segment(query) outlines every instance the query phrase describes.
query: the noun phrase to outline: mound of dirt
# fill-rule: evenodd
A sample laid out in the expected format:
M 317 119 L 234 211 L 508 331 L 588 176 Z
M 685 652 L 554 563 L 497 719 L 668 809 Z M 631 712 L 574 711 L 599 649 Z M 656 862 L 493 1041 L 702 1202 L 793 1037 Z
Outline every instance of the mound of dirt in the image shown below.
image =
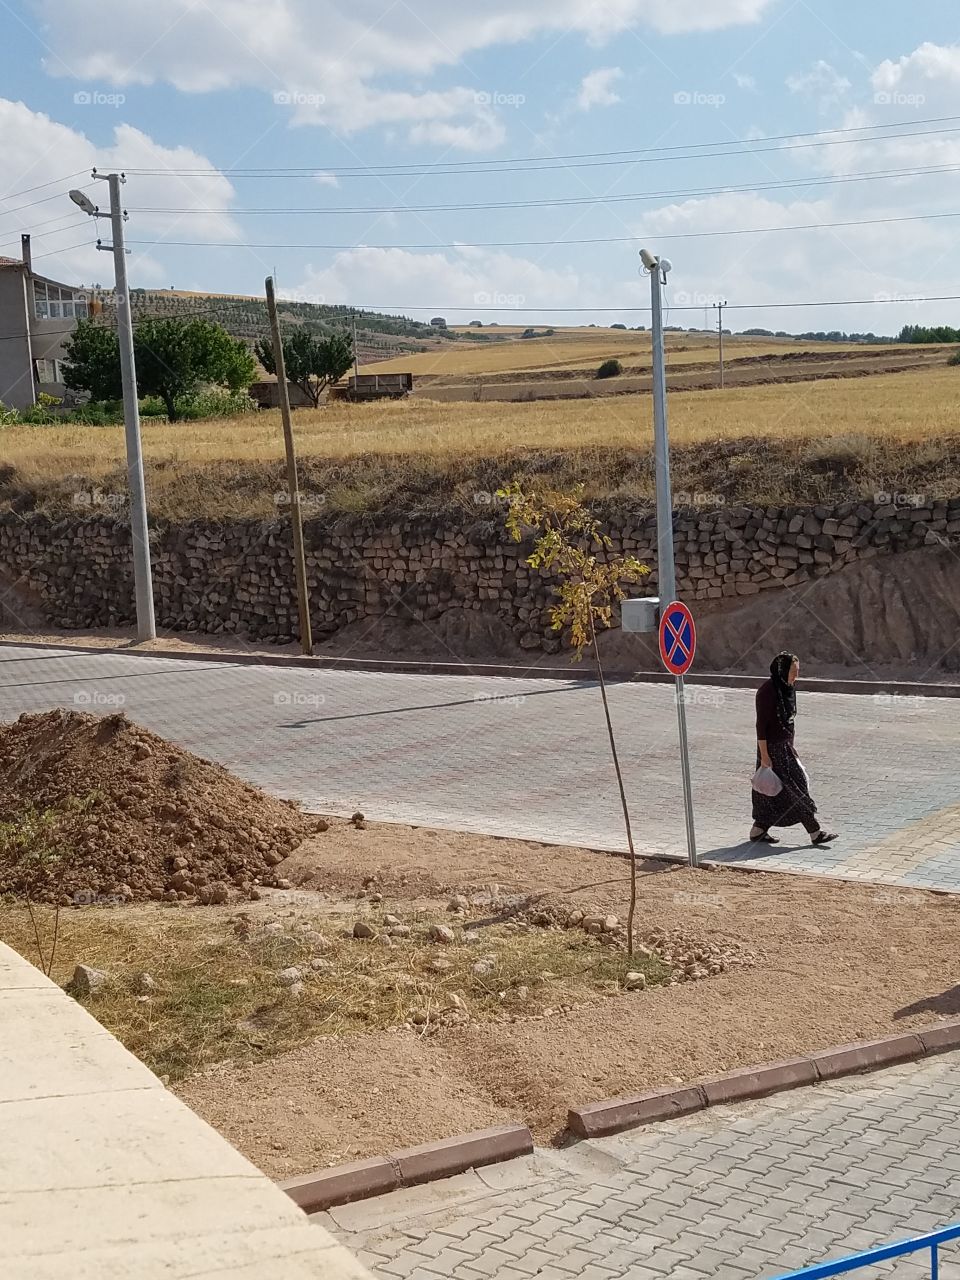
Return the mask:
M 225 901 L 231 885 L 250 891 L 256 883 L 276 883 L 275 868 L 315 825 L 290 804 L 273 798 L 234 777 L 224 769 L 175 746 L 118 714 L 101 717 L 58 709 L 47 713 L 21 716 L 15 723 L 0 727 L 0 823 L 15 822 L 21 842 L 0 841 L 0 893 L 27 894 L 41 901 L 92 902 L 107 894 L 128 901 L 147 899 Z

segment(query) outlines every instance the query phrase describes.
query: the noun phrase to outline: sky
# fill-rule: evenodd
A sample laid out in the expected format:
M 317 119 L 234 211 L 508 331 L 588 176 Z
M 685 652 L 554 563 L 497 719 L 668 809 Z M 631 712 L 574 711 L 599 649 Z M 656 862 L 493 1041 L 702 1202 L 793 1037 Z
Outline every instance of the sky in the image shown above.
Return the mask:
M 281 297 L 368 307 L 454 322 L 648 324 L 649 283 L 639 274 L 639 247 L 670 256 L 667 322 L 687 326 L 716 322 L 711 305 L 724 299 L 726 326 L 895 332 L 905 323 L 958 323 L 960 281 L 960 22 L 955 0 L 909 5 L 877 0 L 606 0 L 203 0 L 0 0 L 0 255 L 19 256 L 19 233 L 31 232 L 36 270 L 73 284 L 112 283 L 112 260 L 93 246 L 110 231 L 71 205 L 66 192 L 76 186 L 106 208 L 107 188 L 90 171 L 124 170 L 131 285 L 260 294 L 266 274 L 275 274 Z

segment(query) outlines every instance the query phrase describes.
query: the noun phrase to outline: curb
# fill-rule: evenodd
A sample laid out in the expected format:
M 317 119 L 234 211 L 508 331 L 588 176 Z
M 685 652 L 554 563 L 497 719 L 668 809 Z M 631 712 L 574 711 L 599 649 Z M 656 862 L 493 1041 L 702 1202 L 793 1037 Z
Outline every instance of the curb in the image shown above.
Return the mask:
M 597 682 L 596 672 L 588 667 L 519 666 L 507 664 L 385 659 L 359 659 L 330 656 L 303 656 L 284 654 L 246 654 L 233 652 L 201 651 L 197 652 L 146 650 L 134 647 L 90 648 L 80 645 L 11 641 L 0 641 L 0 649 L 16 647 L 52 651 L 66 650 L 91 656 L 107 655 L 233 665 L 366 672 L 389 674 L 450 675 L 518 679 L 549 679 L 580 682 Z M 960 684 L 817 678 L 803 678 L 803 691 L 817 693 L 960 698 Z M 686 684 L 735 689 L 754 689 L 765 674 L 748 675 L 704 672 L 687 674 Z M 642 672 L 612 668 L 604 673 L 610 682 L 674 685 L 675 677 L 659 671 Z
M 832 1048 L 806 1056 L 741 1069 L 670 1090 L 662 1090 L 589 1104 L 568 1110 L 568 1128 L 578 1139 L 596 1138 L 703 1110 L 709 1107 L 765 1097 L 770 1094 L 861 1073 L 960 1049 L 960 1019 L 954 1019 L 914 1032 Z
M 309 1214 L 416 1185 L 453 1176 L 471 1169 L 531 1154 L 534 1148 L 532 1135 L 525 1125 L 505 1125 L 398 1151 L 389 1155 L 343 1165 L 283 1182 L 279 1185 L 305 1213 Z

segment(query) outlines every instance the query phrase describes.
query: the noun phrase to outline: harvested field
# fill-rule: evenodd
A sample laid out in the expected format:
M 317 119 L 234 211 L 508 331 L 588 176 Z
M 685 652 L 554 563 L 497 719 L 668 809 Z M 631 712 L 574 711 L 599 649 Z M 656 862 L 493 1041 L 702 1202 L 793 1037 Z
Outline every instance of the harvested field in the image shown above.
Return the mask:
M 475 492 L 493 490 L 516 473 L 532 473 L 562 488 L 582 481 L 590 500 L 649 503 L 653 493 L 651 398 L 625 395 L 588 400 L 522 404 L 462 403 L 454 407 L 424 400 L 354 406 L 340 403 L 295 416 L 303 491 L 322 500 L 321 515 L 469 513 L 476 518 Z M 954 494 L 960 484 L 956 419 L 957 369 L 939 368 L 885 376 L 675 393 L 669 402 L 675 490 L 718 493 L 735 504 L 843 500 L 879 490 Z M 284 492 L 283 447 L 278 415 L 268 411 L 244 420 L 145 426 L 143 434 L 150 508 L 156 518 L 277 518 L 276 492 Z M 76 511 L 76 493 L 125 493 L 122 428 L 16 426 L 2 430 L 3 463 L 0 467 L 0 507 Z

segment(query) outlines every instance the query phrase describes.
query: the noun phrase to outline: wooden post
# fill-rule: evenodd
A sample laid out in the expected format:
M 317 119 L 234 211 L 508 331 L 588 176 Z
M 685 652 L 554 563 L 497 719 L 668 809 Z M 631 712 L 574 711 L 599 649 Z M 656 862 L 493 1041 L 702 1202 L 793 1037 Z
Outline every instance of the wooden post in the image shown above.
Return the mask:
M 273 277 L 267 277 L 265 281 L 267 307 L 271 328 L 275 370 L 278 384 L 278 396 L 284 437 L 293 534 L 301 644 L 304 655 L 312 655 L 313 649 L 303 534 L 301 503 L 296 458 L 292 430 L 290 405 L 279 319 L 277 311 Z

